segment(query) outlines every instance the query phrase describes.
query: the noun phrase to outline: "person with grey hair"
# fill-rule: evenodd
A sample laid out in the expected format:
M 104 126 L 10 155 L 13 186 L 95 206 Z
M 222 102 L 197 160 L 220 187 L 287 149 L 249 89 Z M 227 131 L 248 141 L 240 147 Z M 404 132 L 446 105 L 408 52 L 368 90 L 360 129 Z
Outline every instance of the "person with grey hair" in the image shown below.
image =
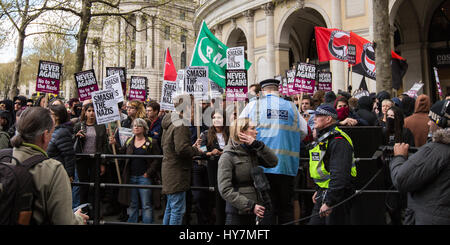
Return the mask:
M 161 183 L 160 171 L 161 167 L 161 160 L 156 158 L 130 158 L 125 161 L 124 172 L 123 170 L 122 178 L 126 184 L 146 185 L 159 184 Z M 148 128 L 148 124 L 144 119 L 136 118 L 132 123 L 133 136 L 127 140 L 124 146 L 120 148 L 116 142 L 114 136 L 110 136 L 110 143 L 117 145 L 120 153 L 130 155 L 161 155 L 161 150 L 157 141 L 157 140 L 147 136 Z M 129 189 L 127 188 L 121 188 L 119 191 L 119 202 L 124 205 L 129 205 L 130 213 L 128 220 L 131 223 L 138 223 L 139 211 L 139 200 L 141 200 L 142 212 L 142 222 L 149 224 L 153 223 L 152 193 L 152 189 L 136 188 Z
M 45 160 L 35 165 L 28 170 L 33 177 L 34 184 L 38 193 L 35 197 L 33 203 L 33 213 L 31 219 L 31 224 L 74 225 L 78 225 L 85 224 L 89 217 L 83 214 L 80 209 L 73 213 L 72 208 L 72 195 L 69 177 L 63 165 L 57 160 L 48 158 L 46 151 L 54 130 L 54 123 L 49 110 L 41 107 L 33 107 L 25 110 L 22 114 L 16 126 L 16 134 L 11 140 L 13 151 L 12 156 L 22 163 L 29 158 L 41 155 L 45 156 Z

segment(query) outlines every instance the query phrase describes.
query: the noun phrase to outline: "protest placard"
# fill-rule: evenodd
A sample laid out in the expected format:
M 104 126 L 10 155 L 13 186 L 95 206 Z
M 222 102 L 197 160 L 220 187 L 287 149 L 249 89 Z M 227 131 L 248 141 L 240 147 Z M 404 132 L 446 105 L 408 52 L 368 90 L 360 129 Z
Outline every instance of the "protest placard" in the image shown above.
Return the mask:
M 118 130 L 119 138 L 121 146 L 123 147 L 128 139 L 133 136 L 133 133 L 131 128 L 119 127 Z
M 36 83 L 36 91 L 46 93 L 59 94 L 60 85 L 62 70 L 62 64 L 53 62 L 45 61 L 40 60 L 39 62 L 38 73 Z
M 247 70 L 228 70 L 227 68 L 226 73 L 226 100 L 229 101 L 244 101 L 247 97 L 247 89 L 248 91 L 247 82 Z
M 210 98 L 218 98 L 218 97 L 222 98 L 222 94 L 225 92 L 224 88 L 221 87 L 216 83 L 211 80 L 210 81 Z
M 418 91 L 422 88 L 424 84 L 420 81 L 421 82 L 416 82 L 411 88 L 410 90 L 405 93 L 410 97 L 415 98 L 417 97 L 417 95 Z
M 177 88 L 178 86 L 177 82 L 169 81 L 163 81 L 162 91 L 161 95 L 160 106 L 160 110 L 176 111 L 173 103 L 173 99 L 176 95 Z
M 287 79 L 288 78 L 284 77 L 283 76 L 281 86 L 279 86 L 283 89 L 282 90 L 281 94 L 288 96 L 289 94 L 288 92 Z
M 94 70 L 92 68 L 91 70 L 83 71 L 74 74 L 75 80 L 77 86 L 79 98 L 80 101 L 88 100 L 91 99 L 91 93 L 99 90 Z
M 359 99 L 364 96 L 369 96 L 370 94 L 367 90 L 359 89 L 357 90 L 353 93 L 353 97 L 357 99 Z
M 330 72 L 318 72 L 318 90 L 323 90 L 327 92 L 330 91 L 332 91 L 332 73 Z
M 177 71 L 177 77 L 175 82 L 177 83 L 177 89 L 176 94 L 172 97 L 174 97 L 183 93 L 184 93 L 184 83 L 185 69 L 181 69 Z
M 126 94 L 127 89 L 126 72 L 126 68 L 124 67 L 106 67 L 106 77 L 108 77 L 112 75 L 117 73 L 120 75 L 120 79 L 124 97 Z
M 138 100 L 144 102 L 146 101 L 147 78 L 148 77 L 136 76 L 131 76 L 130 85 L 129 101 L 130 100 Z
M 356 64 L 356 45 L 348 44 L 347 47 L 347 58 L 348 64 L 352 64 L 352 65 Z
M 236 47 L 228 48 L 226 52 L 227 54 L 227 69 L 230 70 L 245 70 L 245 64 L 244 51 L 244 47 L 242 46 L 240 47 Z
M 103 79 L 103 89 L 108 89 L 112 88 L 114 91 L 114 95 L 117 102 L 118 103 L 122 102 L 124 101 L 124 97 L 123 93 L 120 79 L 120 75 L 117 73 L 114 74 Z
M 120 115 L 118 107 L 118 103 L 115 97 L 115 92 L 112 88 L 103 90 L 92 92 L 92 97 L 96 119 L 97 124 L 105 124 L 116 121 L 120 120 Z
M 436 83 L 436 84 L 440 98 L 442 99 L 443 95 L 442 90 L 440 84 L 440 82 L 438 74 L 438 69 L 435 67 L 433 67 Z
M 294 88 L 295 78 L 296 70 L 294 69 L 290 70 L 287 70 L 286 73 L 287 82 L 286 80 L 287 93 L 285 95 L 289 96 L 292 95 L 298 94 L 298 93 Z
M 299 63 L 297 66 L 294 85 L 294 90 L 298 94 L 304 92 L 302 93 L 312 94 L 314 93 L 316 74 L 316 66 L 313 64 L 303 63 Z
M 195 100 L 208 100 L 208 84 L 209 80 L 208 75 L 208 66 L 188 66 L 185 71 L 184 78 L 184 92 L 190 94 L 194 96 Z

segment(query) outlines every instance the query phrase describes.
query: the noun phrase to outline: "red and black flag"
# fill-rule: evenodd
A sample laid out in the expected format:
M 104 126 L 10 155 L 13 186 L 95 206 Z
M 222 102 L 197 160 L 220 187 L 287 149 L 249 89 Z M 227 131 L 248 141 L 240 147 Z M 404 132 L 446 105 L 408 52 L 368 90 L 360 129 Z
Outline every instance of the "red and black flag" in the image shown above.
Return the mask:
M 321 62 L 333 60 L 347 61 L 348 45 L 354 45 L 356 48 L 355 64 L 348 64 L 353 66 L 352 71 L 359 74 L 374 80 L 376 80 L 375 51 L 373 44 L 369 41 L 352 32 L 347 32 L 337 29 L 329 29 L 321 27 L 315 27 L 316 43 L 319 60 Z M 408 67 L 406 60 L 391 50 L 392 58 L 391 62 L 393 83 L 392 84 L 393 88 L 398 89 L 402 83 L 402 79 L 405 74 Z

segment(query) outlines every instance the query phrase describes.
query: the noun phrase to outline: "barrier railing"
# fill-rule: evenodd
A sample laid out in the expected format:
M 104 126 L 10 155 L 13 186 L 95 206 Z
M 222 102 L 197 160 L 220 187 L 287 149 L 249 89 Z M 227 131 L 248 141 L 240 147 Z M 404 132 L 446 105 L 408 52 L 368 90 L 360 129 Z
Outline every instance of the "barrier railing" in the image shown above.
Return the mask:
M 74 182 L 71 184 L 80 186 L 87 185 L 94 188 L 93 217 L 88 222 L 88 224 L 99 225 L 113 224 L 114 225 L 129 225 L 131 224 L 136 225 L 141 223 L 116 222 L 100 220 L 100 192 L 101 188 L 132 188 L 155 189 L 162 189 L 162 185 L 145 185 L 127 184 L 105 183 L 100 183 L 100 163 L 102 159 L 119 159 L 142 158 L 153 158 L 162 159 L 164 155 L 129 155 L 123 154 L 119 155 L 109 154 L 88 154 L 80 153 L 75 155 L 79 158 L 91 158 L 95 159 L 95 169 L 97 170 L 94 176 L 94 182 Z M 378 194 L 391 193 L 398 194 L 398 190 L 356 190 L 357 193 L 362 194 L 362 193 L 369 194 Z M 191 186 L 190 190 L 200 190 L 212 192 L 218 191 L 214 187 L 208 186 L 210 187 Z M 303 193 L 313 193 L 315 189 L 294 189 L 294 192 Z M 378 157 L 374 155 L 372 158 L 355 158 L 355 161 L 369 161 L 374 160 Z M 309 161 L 309 158 L 300 158 L 300 161 Z M 204 158 L 194 157 L 193 160 L 204 160 Z

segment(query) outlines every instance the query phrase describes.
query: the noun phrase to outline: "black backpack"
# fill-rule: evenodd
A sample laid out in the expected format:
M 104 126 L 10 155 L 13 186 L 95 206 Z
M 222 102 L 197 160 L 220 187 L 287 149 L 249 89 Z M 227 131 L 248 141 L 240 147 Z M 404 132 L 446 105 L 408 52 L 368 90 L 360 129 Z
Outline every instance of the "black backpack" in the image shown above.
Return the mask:
M 33 181 L 33 176 L 29 173 L 29 169 L 49 158 L 43 155 L 38 155 L 31 157 L 23 162 L 22 163 L 12 156 L 13 151 L 12 147 L 7 149 L 0 150 L 0 225 L 29 225 L 32 217 L 32 209 L 35 197 L 37 196 L 37 191 Z M 15 165 L 11 164 L 13 158 L 17 164 Z

